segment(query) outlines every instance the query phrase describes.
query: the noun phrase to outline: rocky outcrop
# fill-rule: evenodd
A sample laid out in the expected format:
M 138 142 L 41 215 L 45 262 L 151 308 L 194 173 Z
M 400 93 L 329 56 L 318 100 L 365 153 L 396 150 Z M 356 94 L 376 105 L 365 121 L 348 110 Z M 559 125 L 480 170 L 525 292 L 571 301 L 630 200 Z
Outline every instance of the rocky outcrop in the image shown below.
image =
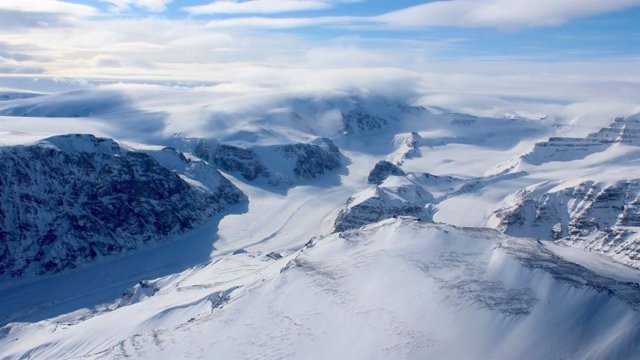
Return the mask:
M 190 159 L 173 149 L 161 150 L 152 155 L 122 147 L 111 139 L 98 138 L 91 135 L 64 135 L 46 139 L 34 145 L 4 147 L 0 149 L 0 275 L 18 276 L 59 272 L 112 255 L 138 249 L 148 245 L 165 241 L 171 236 L 198 226 L 226 208 L 243 200 L 245 196 L 214 169 L 204 162 Z
M 387 124 L 387 120 L 381 117 L 372 114 L 358 103 L 356 103 L 355 107 L 350 110 L 342 112 L 342 117 L 343 127 L 342 132 L 346 135 L 352 135 L 360 133 L 367 133 L 382 130 Z
M 185 151 L 192 152 L 195 156 L 208 162 L 220 169 L 226 172 L 238 174 L 247 180 L 251 181 L 261 177 L 269 178 L 270 174 L 268 170 L 258 155 L 250 148 L 227 144 L 221 144 L 212 139 L 181 139 L 181 148 Z
M 397 176 L 404 176 L 405 174 L 403 170 L 396 165 L 388 161 L 383 161 L 378 162 L 375 166 L 370 172 L 368 176 L 368 183 L 378 185 L 382 184 L 388 177 L 392 175 Z
M 422 155 L 420 148 L 423 144 L 424 140 L 417 132 L 412 132 L 407 134 L 400 134 L 395 136 L 394 141 L 394 145 L 396 148 L 392 157 L 393 162 L 400 165 L 406 160 L 408 160 L 421 157 Z
M 640 115 L 625 118 L 619 117 L 608 127 L 604 128 L 597 132 L 590 134 L 585 138 L 557 137 L 551 137 L 548 141 L 537 143 L 532 151 L 522 157 L 525 162 L 535 165 L 539 165 L 551 161 L 569 161 L 583 159 L 588 156 L 595 153 L 604 151 L 614 144 L 619 143 L 634 146 L 640 146 Z
M 217 147 L 212 159 L 213 163 L 221 169 L 228 172 L 236 172 L 242 175 L 246 180 L 254 180 L 261 176 L 269 178 L 270 174 L 268 170 L 261 160 L 253 150 L 236 146 L 222 144 Z
M 413 216 L 423 220 L 432 220 L 432 209 L 427 205 L 434 201 L 433 196 L 419 185 L 405 177 L 391 176 L 378 186 L 370 188 L 350 198 L 338 215 L 334 225 L 336 231 L 343 231 L 358 228 L 364 225 L 377 222 L 384 219 L 401 216 Z
M 332 171 L 338 169 L 341 165 L 341 154 L 338 147 L 330 140 L 325 138 L 320 138 L 317 143 L 297 144 L 283 145 L 281 151 L 286 159 L 293 159 L 295 162 L 293 169 L 294 174 L 299 177 L 306 179 L 313 179 L 323 174 L 328 171 Z
M 192 150 L 194 155 L 209 162 L 225 172 L 238 174 L 247 180 L 252 181 L 263 178 L 273 185 L 292 184 L 298 179 L 312 179 L 321 176 L 327 172 L 337 170 L 341 165 L 342 154 L 339 149 L 331 140 L 324 138 L 318 138 L 308 143 L 296 143 L 276 145 L 245 147 L 227 144 L 221 144 L 213 140 L 198 139 L 195 143 Z M 186 151 L 190 150 L 188 145 Z
M 533 191 L 521 191 L 516 195 L 514 205 L 498 213 L 500 220 L 499 229 L 508 234 L 516 236 L 523 236 L 560 241 L 573 244 L 593 251 L 605 253 L 618 260 L 631 265 L 640 266 L 640 179 L 636 179 L 608 184 L 591 181 L 587 181 L 575 186 L 556 191 L 541 192 Z

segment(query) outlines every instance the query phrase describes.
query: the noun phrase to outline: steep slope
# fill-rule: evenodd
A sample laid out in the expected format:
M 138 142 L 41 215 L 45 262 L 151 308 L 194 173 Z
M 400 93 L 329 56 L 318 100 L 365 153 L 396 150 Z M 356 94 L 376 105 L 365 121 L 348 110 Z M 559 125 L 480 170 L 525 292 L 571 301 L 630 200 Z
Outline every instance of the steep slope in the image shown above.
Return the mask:
M 397 219 L 311 241 L 304 247 L 272 257 L 252 251 L 215 258 L 211 263 L 171 276 L 141 283 L 123 294 L 122 298 L 92 314 L 70 315 L 33 324 L 8 324 L 0 334 L 0 357 L 10 360 L 26 355 L 34 358 L 135 359 L 203 359 L 212 357 L 252 359 L 352 358 L 533 359 L 565 358 L 578 359 L 630 359 L 640 351 L 639 315 L 640 294 L 636 283 L 603 276 L 554 255 L 536 242 L 511 238 L 489 230 L 460 228 L 418 222 L 412 219 Z
M 172 163 L 172 168 L 165 167 L 150 155 L 121 147 L 113 140 L 86 135 L 66 135 L 48 138 L 33 145 L 4 147 L 0 149 L 0 235 L 0 275 L 19 276 L 57 272 L 101 259 L 107 256 L 125 252 L 164 241 L 171 235 L 183 232 L 205 222 L 213 215 L 242 200 L 242 193 L 213 169 L 209 170 L 206 185 L 189 177 L 192 171 L 209 165 L 191 161 L 175 151 L 167 150 L 161 158 Z M 182 174 L 171 170 L 182 170 Z
M 640 114 L 628 117 L 617 117 L 610 126 L 602 129 L 595 133 L 589 134 L 586 138 L 553 137 L 545 142 L 537 143 L 532 151 L 521 158 L 526 162 L 534 165 L 538 165 L 552 161 L 570 161 L 584 158 L 592 154 L 607 150 L 613 144 L 624 144 L 634 146 L 640 146 Z
M 434 202 L 434 197 L 427 191 L 415 182 L 406 177 L 396 176 L 389 176 L 378 185 L 367 189 L 349 198 L 345 206 L 338 215 L 335 221 L 335 231 L 342 231 L 353 229 L 385 219 L 401 216 L 414 216 L 419 219 L 431 220 L 432 209 L 427 205 Z
M 314 179 L 330 172 L 338 170 L 342 165 L 342 155 L 339 149 L 331 140 L 324 138 L 316 138 L 306 143 L 291 142 L 293 143 L 265 145 L 241 144 L 232 144 L 222 143 L 213 139 L 174 139 L 173 143 L 178 143 L 180 148 L 191 152 L 195 155 L 224 171 L 238 175 L 249 181 L 263 180 L 274 186 L 283 185 L 291 186 L 302 180 Z
M 401 168 L 390 162 L 382 160 L 378 162 L 368 175 L 367 182 L 371 184 L 381 185 L 389 176 L 404 176 L 405 174 Z
M 624 263 L 636 266 L 640 266 L 640 179 L 618 181 L 608 185 L 602 182 L 586 181 L 574 186 L 566 187 L 560 186 L 550 189 L 530 189 L 519 192 L 512 201 L 515 205 L 502 211 L 498 215 L 501 219 L 499 229 L 511 235 L 557 240 L 593 251 L 602 252 Z

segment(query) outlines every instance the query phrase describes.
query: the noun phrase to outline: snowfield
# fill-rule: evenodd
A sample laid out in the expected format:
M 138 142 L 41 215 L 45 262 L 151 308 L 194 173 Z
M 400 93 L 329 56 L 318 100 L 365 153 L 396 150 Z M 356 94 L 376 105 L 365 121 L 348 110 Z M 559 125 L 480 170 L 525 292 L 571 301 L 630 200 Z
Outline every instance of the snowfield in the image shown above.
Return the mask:
M 520 117 L 486 118 L 416 106 L 409 101 L 366 94 L 329 93 L 248 97 L 166 88 L 128 90 L 113 86 L 55 94 L 8 95 L 0 101 L 0 153 L 5 171 L 0 178 L 0 256 L 6 269 L 28 269 L 0 272 L 0 359 L 515 359 L 632 359 L 640 353 L 640 140 L 640 115 L 602 120 L 600 132 L 570 137 L 573 124 L 552 116 L 529 119 Z M 63 222 L 44 232 L 51 219 L 82 219 L 69 237 Z M 108 199 L 99 214 L 111 214 L 104 220 L 92 212 L 102 199 Z M 35 271 L 45 258 L 55 271 Z M 120 227 L 118 216 L 138 220 Z M 95 197 L 114 186 L 116 191 Z M 173 219 L 169 228 L 160 219 Z
M 420 222 L 410 218 L 389 220 L 360 229 L 315 239 L 302 248 L 274 254 L 251 250 L 233 255 L 214 257 L 210 263 L 173 275 L 138 284 L 113 303 L 91 314 L 71 314 L 32 324 L 16 324 L 7 326 L 1 343 L 4 357 L 13 359 L 25 354 L 37 358 L 139 358 L 206 359 L 214 355 L 223 358 L 301 358 L 312 354 L 311 358 L 476 358 L 509 359 L 515 357 L 546 360 L 550 357 L 603 359 L 632 358 L 640 349 L 639 321 L 640 290 L 634 283 L 605 277 L 554 255 L 538 243 L 510 238 L 490 230 L 457 228 Z

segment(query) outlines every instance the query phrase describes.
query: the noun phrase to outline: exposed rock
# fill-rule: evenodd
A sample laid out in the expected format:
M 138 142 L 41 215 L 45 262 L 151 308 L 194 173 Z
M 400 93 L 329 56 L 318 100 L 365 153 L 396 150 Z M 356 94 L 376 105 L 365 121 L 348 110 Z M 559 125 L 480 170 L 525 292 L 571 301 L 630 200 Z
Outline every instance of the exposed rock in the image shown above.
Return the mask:
M 432 220 L 432 209 L 426 206 L 434 201 L 433 196 L 416 183 L 404 177 L 391 176 L 378 186 L 370 188 L 350 198 L 347 202 L 345 208 L 341 210 L 335 222 L 335 231 L 341 231 L 358 228 L 364 225 L 377 222 L 384 219 L 401 216 L 414 216 L 420 219 Z
M 293 169 L 294 173 L 301 178 L 310 179 L 315 178 L 323 174 L 327 171 L 335 170 L 341 166 L 341 154 L 337 146 L 331 140 L 324 138 L 319 138 L 319 144 L 307 143 L 309 144 L 300 144 L 282 145 L 282 151 L 286 159 L 295 159 L 295 165 Z
M 240 173 L 246 180 L 254 180 L 260 176 L 269 177 L 270 173 L 266 167 L 261 161 L 253 150 L 235 146 L 222 144 L 217 147 L 217 148 L 212 160 L 214 164 L 224 171 Z
M 373 184 L 379 185 L 383 183 L 388 177 L 392 175 L 397 176 L 403 176 L 406 174 L 398 166 L 388 161 L 383 161 L 378 162 L 368 175 L 368 183 Z
M 424 140 L 417 132 L 412 132 L 408 134 L 400 134 L 395 136 L 394 140 L 394 144 L 397 150 L 394 153 L 393 157 L 393 161 L 397 164 L 402 164 L 406 160 L 417 158 L 422 156 L 420 149 Z
M 247 180 L 251 181 L 261 178 L 268 180 L 272 185 L 293 184 L 296 179 L 312 179 L 339 168 L 341 164 L 342 155 L 337 147 L 331 140 L 324 138 L 318 138 L 311 142 L 262 146 L 256 146 L 249 148 L 226 144 L 220 144 L 213 140 L 200 139 L 196 141 L 192 151 L 195 156 L 208 161 L 224 171 L 239 174 Z
M 370 113 L 358 103 L 353 109 L 342 113 L 343 129 L 343 134 L 348 135 L 378 131 L 384 128 L 387 124 L 387 120 L 383 118 Z
M 215 214 L 243 199 L 244 195 L 214 169 L 200 161 L 193 162 L 174 150 L 166 149 L 158 155 L 176 167 L 180 164 L 185 173 L 181 174 L 160 164 L 154 157 L 146 153 L 125 149 L 112 140 L 86 135 L 66 135 L 49 138 L 35 145 L 0 147 L 0 274 L 15 276 L 58 272 L 111 255 L 137 249 L 149 244 L 165 241 L 169 236 L 180 233 L 206 222 Z M 192 180 L 188 173 L 200 167 L 208 167 L 208 179 Z
M 635 146 L 640 146 L 640 116 L 637 115 L 625 118 L 618 117 L 610 126 L 595 133 L 590 134 L 585 138 L 559 137 L 551 137 L 548 141 L 537 143 L 531 152 L 523 156 L 523 160 L 531 164 L 536 165 L 551 161 L 569 161 L 583 159 L 589 155 L 604 151 L 613 144 L 620 143 Z
M 522 191 L 517 194 L 515 205 L 498 213 L 501 220 L 499 229 L 511 235 L 532 237 L 569 242 L 590 250 L 605 253 L 622 262 L 640 267 L 640 180 L 636 180 L 622 181 L 610 185 L 589 181 L 557 191 L 538 193 L 534 191 Z

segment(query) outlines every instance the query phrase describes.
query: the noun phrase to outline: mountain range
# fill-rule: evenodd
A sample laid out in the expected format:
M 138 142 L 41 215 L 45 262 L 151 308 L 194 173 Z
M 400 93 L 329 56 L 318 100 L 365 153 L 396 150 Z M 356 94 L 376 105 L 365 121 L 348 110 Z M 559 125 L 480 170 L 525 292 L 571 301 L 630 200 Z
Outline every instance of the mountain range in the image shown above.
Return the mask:
M 109 87 L 52 94 L 0 94 L 0 303 L 0 359 L 203 359 L 207 358 L 278 359 L 316 358 L 573 359 L 633 359 L 640 346 L 640 113 L 602 120 L 602 127 L 583 137 L 565 135 L 578 125 L 557 117 L 481 117 L 417 105 L 412 100 L 365 93 L 296 94 L 213 107 L 199 96 L 166 103 L 154 91 L 142 97 Z

